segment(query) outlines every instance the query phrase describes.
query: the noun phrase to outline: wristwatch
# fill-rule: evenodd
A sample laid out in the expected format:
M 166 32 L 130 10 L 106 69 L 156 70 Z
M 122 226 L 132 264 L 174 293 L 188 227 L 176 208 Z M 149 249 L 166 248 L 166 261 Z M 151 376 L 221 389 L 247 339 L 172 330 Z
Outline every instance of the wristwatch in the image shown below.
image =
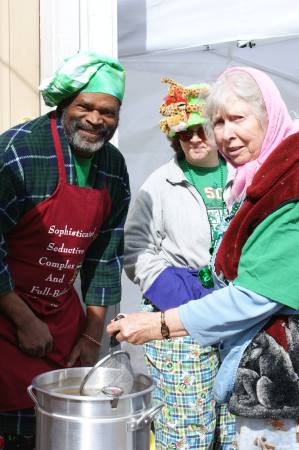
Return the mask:
M 161 334 L 164 340 L 165 339 L 170 339 L 170 332 L 169 328 L 166 323 L 165 320 L 165 313 L 161 311 Z

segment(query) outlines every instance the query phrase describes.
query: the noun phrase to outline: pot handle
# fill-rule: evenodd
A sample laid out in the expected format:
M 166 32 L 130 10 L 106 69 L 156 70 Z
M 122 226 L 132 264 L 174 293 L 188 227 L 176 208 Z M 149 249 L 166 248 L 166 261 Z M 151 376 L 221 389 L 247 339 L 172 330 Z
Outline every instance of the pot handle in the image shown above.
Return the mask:
M 134 431 L 139 430 L 143 428 L 151 422 L 156 415 L 160 412 L 164 405 L 164 403 L 160 403 L 159 405 L 153 407 L 147 411 L 140 417 L 137 419 L 127 423 L 127 431 Z
M 27 391 L 29 395 L 35 404 L 37 406 L 38 406 L 38 402 L 37 398 L 33 392 L 33 386 L 31 385 L 27 387 Z

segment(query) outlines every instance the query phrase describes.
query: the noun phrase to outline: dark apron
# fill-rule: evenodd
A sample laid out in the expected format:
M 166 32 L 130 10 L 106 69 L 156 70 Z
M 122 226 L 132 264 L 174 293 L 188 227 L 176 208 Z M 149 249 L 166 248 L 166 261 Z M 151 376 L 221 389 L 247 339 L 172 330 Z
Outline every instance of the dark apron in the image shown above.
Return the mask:
M 73 286 L 74 281 L 84 260 L 86 251 L 98 233 L 111 208 L 111 201 L 107 189 L 96 190 L 68 184 L 62 150 L 55 117 L 51 116 L 51 129 L 58 162 L 59 183 L 54 193 L 24 215 L 7 238 L 8 254 L 6 262 L 15 284 L 15 291 L 31 309 L 37 317 L 47 324 L 53 337 L 53 349 L 43 358 L 37 358 L 28 355 L 19 350 L 15 327 L 12 321 L 0 314 L 0 412 L 26 408 L 33 406 L 26 389 L 36 375 L 51 370 L 65 367 L 71 352 L 82 332 L 85 322 L 85 316 L 78 296 Z

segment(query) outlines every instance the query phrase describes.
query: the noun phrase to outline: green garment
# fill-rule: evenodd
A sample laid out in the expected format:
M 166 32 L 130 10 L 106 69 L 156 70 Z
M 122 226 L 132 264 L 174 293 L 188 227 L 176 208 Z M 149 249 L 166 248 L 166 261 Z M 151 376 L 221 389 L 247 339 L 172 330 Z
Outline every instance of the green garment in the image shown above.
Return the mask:
M 201 194 L 207 209 L 207 212 L 211 228 L 215 231 L 221 221 L 226 208 L 223 201 L 222 192 L 227 180 L 227 167 L 224 160 L 220 158 L 220 162 L 219 166 L 211 168 L 205 168 L 193 166 L 189 164 L 184 160 L 179 163 L 186 177 L 191 184 L 195 186 L 196 190 Z
M 288 306 L 295 309 L 299 309 L 299 266 L 298 262 L 299 248 L 299 203 L 291 203 L 282 207 L 270 215 L 258 225 L 252 234 L 248 239 L 243 249 L 238 268 L 238 275 L 234 282 L 234 285 L 240 286 L 251 290 L 270 299 Z
M 77 182 L 80 187 L 88 187 L 88 178 L 91 165 L 93 158 L 83 158 L 78 156 L 73 153 L 73 156 L 74 162 L 77 178 Z

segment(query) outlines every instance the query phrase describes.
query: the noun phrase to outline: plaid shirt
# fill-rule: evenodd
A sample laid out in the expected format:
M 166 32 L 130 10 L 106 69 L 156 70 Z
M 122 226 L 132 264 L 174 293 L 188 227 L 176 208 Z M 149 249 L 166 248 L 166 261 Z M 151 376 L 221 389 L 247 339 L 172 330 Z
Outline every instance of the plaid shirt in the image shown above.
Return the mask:
M 57 159 L 51 133 L 49 115 L 44 115 L 39 118 L 10 129 L 0 136 L 0 295 L 9 292 L 15 287 L 4 259 L 7 253 L 6 237 L 24 214 L 53 193 L 58 183 Z M 101 150 L 95 153 L 88 178 L 88 186 L 95 189 L 99 189 L 107 186 L 112 202 L 111 214 L 102 226 L 101 230 L 97 238 L 89 247 L 85 257 L 81 272 L 81 285 L 83 300 L 88 305 L 106 306 L 119 303 L 121 295 L 121 274 L 123 262 L 123 230 L 130 199 L 129 179 L 124 159 L 120 152 L 111 144 L 107 142 Z M 77 178 L 71 151 L 65 136 L 60 122 L 58 120 L 58 129 L 62 145 L 68 183 L 77 185 Z

